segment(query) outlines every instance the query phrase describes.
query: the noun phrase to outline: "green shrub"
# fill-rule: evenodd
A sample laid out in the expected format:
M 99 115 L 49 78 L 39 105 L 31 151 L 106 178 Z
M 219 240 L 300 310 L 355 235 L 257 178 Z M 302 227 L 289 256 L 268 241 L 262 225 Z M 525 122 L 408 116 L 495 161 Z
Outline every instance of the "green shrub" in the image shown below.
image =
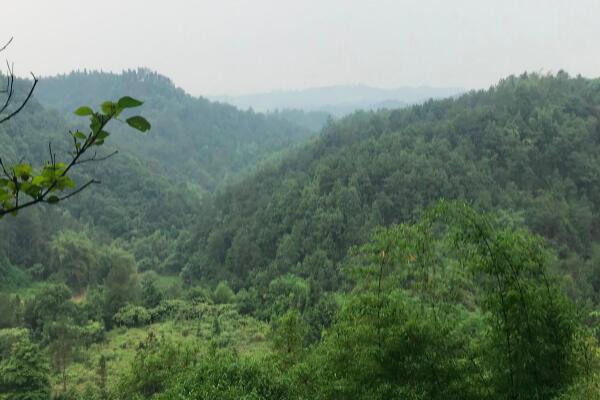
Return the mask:
M 172 379 L 166 390 L 156 397 L 160 399 L 174 399 L 183 398 L 191 400 L 209 399 L 232 400 L 244 399 L 261 400 L 292 399 L 293 395 L 291 388 L 275 365 L 268 361 L 236 356 L 228 352 L 224 353 L 217 352 L 213 355 L 201 358 L 193 367 L 182 371 Z
M 235 294 L 226 281 L 221 281 L 217 286 L 213 294 L 213 301 L 217 304 L 229 304 L 234 302 L 235 298 Z
M 27 329 L 19 328 L 12 328 L 10 329 L 0 329 L 0 360 L 6 358 L 10 355 L 11 351 L 13 345 L 20 340 L 23 340 L 28 338 L 29 333 Z
M 197 302 L 212 303 L 212 297 L 210 291 L 205 286 L 198 285 L 189 289 L 187 293 L 186 298 L 191 301 Z
M 257 292 L 255 288 L 251 288 L 247 290 L 242 288 L 237 294 L 236 297 L 236 303 L 238 312 L 243 315 L 250 315 L 254 313 L 260 306 Z
M 203 303 L 194 303 L 183 300 L 163 300 L 159 306 L 151 310 L 150 310 L 152 322 L 159 322 L 167 320 L 183 320 L 185 321 L 201 319 L 205 314 L 208 306 Z
M 114 317 L 114 323 L 120 326 L 131 327 L 138 327 L 146 325 L 151 322 L 151 315 L 149 311 L 143 307 L 130 304 L 123 307 L 117 312 Z
M 9 290 L 17 289 L 17 288 L 25 286 L 30 282 L 30 278 L 26 272 L 12 265 L 8 259 L 4 256 L 0 254 L 0 289 Z
M 80 328 L 81 332 L 81 337 L 84 343 L 89 346 L 94 343 L 101 343 L 104 339 L 105 329 L 102 323 L 97 321 L 92 321 Z

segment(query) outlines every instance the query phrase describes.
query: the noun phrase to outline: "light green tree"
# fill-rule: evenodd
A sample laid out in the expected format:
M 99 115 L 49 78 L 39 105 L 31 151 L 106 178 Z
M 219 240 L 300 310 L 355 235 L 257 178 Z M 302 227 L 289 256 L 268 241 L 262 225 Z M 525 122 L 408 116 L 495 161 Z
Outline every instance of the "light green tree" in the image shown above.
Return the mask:
M 47 400 L 50 398 L 51 388 L 49 376 L 50 372 L 47 361 L 43 355 L 43 353 L 37 345 L 24 338 L 14 344 L 11 353 L 9 357 L 0 361 L 0 399 L 5 400 Z

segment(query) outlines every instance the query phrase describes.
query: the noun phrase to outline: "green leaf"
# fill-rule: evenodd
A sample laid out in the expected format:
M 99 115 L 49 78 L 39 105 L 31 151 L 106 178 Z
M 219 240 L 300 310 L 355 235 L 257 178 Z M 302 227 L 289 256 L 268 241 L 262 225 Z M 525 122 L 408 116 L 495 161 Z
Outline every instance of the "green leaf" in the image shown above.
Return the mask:
M 78 139 L 85 140 L 87 137 L 84 133 L 80 131 L 76 131 L 73 135 L 74 135 L 74 137 Z
M 129 126 L 142 132 L 145 132 L 151 128 L 151 124 L 144 118 L 140 116 L 135 116 L 128 118 L 126 121 Z
M 116 111 L 117 107 L 116 104 L 110 101 L 105 101 L 101 106 L 102 112 L 106 115 L 113 115 Z
M 13 167 L 15 175 L 23 180 L 28 180 L 29 178 L 32 174 L 32 166 L 28 164 L 19 164 Z
M 66 188 L 73 188 L 77 185 L 75 183 L 70 177 L 66 176 L 62 176 L 56 180 L 56 184 L 55 188 L 59 190 L 63 190 Z
M 34 185 L 42 186 L 43 185 L 47 182 L 47 178 L 46 177 L 42 175 L 38 175 L 33 178 L 31 184 Z
M 94 113 L 92 109 L 91 108 L 86 106 L 81 106 L 83 107 L 80 107 L 76 110 L 75 110 L 74 114 L 80 116 L 86 116 L 91 115 Z
M 122 109 L 131 108 L 137 107 L 142 105 L 144 103 L 141 101 L 128 96 L 126 96 L 119 99 L 118 103 L 118 107 Z
M 98 142 L 100 140 L 104 141 L 110 134 L 111 133 L 104 131 L 102 131 L 98 133 L 96 137 Z
M 40 186 L 31 184 L 27 184 L 27 186 L 21 188 L 23 192 L 24 192 L 28 195 L 34 198 L 37 198 L 41 193 L 42 188 Z
M 59 202 L 61 200 L 55 195 L 51 195 L 53 196 L 49 196 L 47 200 L 46 199 L 47 203 L 51 204 L 55 204 Z
M 101 126 L 101 122 L 99 118 L 95 115 L 91 118 L 90 129 L 91 129 L 93 133 L 95 133 L 99 130 Z

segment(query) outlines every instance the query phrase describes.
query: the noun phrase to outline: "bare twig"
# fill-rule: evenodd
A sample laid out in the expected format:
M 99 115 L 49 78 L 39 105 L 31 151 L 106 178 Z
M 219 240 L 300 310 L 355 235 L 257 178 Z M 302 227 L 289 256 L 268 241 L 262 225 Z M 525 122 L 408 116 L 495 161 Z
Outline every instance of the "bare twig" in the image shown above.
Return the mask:
M 3 105 L 0 109 L 0 115 L 6 110 L 10 103 L 14 92 L 14 82 L 15 78 L 13 70 L 7 61 L 7 78 L 6 89 L 4 89 L 2 93 L 7 93 L 7 96 Z
M 96 155 L 96 153 L 93 154 L 95 155 L 88 159 L 80 160 L 76 163 L 79 164 L 77 165 L 89 162 L 95 162 L 104 161 L 112 157 L 117 154 L 118 154 L 118 150 L 115 150 L 115 151 L 105 156 L 98 158 Z
M 30 89 L 28 94 L 25 99 L 18 108 L 9 114 L 5 117 L 0 119 L 0 124 L 1 124 L 7 121 L 12 118 L 20 112 L 30 100 L 37 85 L 39 80 L 38 79 L 32 72 L 31 75 L 33 79 L 33 84 Z
M 13 41 L 14 37 L 11 37 L 7 43 L 2 47 L 0 48 L 0 52 L 4 51 L 11 43 Z
M 97 180 L 93 179 L 86 183 L 76 190 L 64 196 L 59 198 L 59 202 L 67 199 L 79 193 L 85 189 L 89 186 L 93 184 L 99 184 L 102 182 Z

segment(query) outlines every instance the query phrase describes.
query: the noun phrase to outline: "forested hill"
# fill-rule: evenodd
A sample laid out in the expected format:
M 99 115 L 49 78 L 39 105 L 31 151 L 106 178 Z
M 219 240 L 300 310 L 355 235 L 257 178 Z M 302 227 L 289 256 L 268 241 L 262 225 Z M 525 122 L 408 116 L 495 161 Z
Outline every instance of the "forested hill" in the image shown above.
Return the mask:
M 42 79 L 36 94 L 41 103 L 69 116 L 80 105 L 96 106 L 106 99 L 115 99 L 125 94 L 145 100 L 144 114 L 151 120 L 153 127 L 148 136 L 132 138 L 121 134 L 118 129 L 112 139 L 119 148 L 126 150 L 141 159 L 153 161 L 163 168 L 172 180 L 179 182 L 189 181 L 199 185 L 201 189 L 211 191 L 227 182 L 232 177 L 244 172 L 254 164 L 275 151 L 287 148 L 292 144 L 308 137 L 315 132 L 276 115 L 265 115 L 247 111 L 241 111 L 232 106 L 213 102 L 203 98 L 193 97 L 177 87 L 167 78 L 146 69 L 137 69 L 117 74 L 98 72 L 78 72 Z
M 94 282 L 90 277 L 91 271 L 101 269 L 96 260 L 85 254 L 107 248 L 122 251 L 124 247 L 135 253 L 137 246 L 148 240 L 160 243 L 161 250 L 140 252 L 137 261 L 146 263 L 149 268 L 160 269 L 160 265 L 168 262 L 169 247 L 188 225 L 199 200 L 197 193 L 184 185 L 175 183 L 152 161 L 138 157 L 125 150 L 104 162 L 83 164 L 73 171 L 73 178 L 81 185 L 93 177 L 103 183 L 88 188 L 76 196 L 58 205 L 27 209 L 20 212 L 18 217 L 6 216 L 0 224 L 0 290 L 26 284 L 31 279 L 45 279 L 54 274 L 71 283 L 69 276 L 79 276 L 79 286 Z M 44 107 L 33 98 L 17 116 L 0 126 L 0 156 L 7 166 L 23 161 L 38 167 L 49 160 L 48 147 L 50 142 L 59 160 L 68 160 L 69 131 L 73 126 L 57 112 Z M 69 266 L 63 271 L 58 270 L 49 261 L 61 258 L 58 253 L 76 251 L 68 257 L 76 260 L 77 268 Z M 110 141 L 115 133 L 98 153 L 99 158 L 110 153 L 116 148 Z M 143 138 L 140 133 L 122 132 L 122 141 Z M 19 81 L 17 91 L 19 95 L 26 92 L 25 82 Z
M 151 143 L 162 143 L 170 155 L 169 136 L 144 136 L 113 130 L 101 152 L 121 151 L 105 162 L 79 165 L 72 177 L 81 184 L 96 176 L 102 182 L 65 201 L 21 210 L 16 218 L 7 215 L 0 223 L 0 398 L 123 399 L 308 399 L 557 400 L 594 399 L 598 392 L 598 312 L 600 283 L 600 81 L 559 75 L 551 76 L 528 75 L 508 78 L 488 90 L 393 111 L 357 112 L 337 122 L 329 120 L 319 136 L 257 164 L 263 155 L 240 160 L 253 170 L 233 183 L 202 194 L 190 187 L 197 171 L 185 170 L 183 158 L 153 158 Z M 0 125 L 0 154 L 9 165 L 24 159 L 37 165 L 47 158 L 48 140 L 62 160 L 71 122 L 34 99 L 18 116 Z M 221 121 L 201 114 L 202 104 L 211 109 L 229 111 L 237 133 L 205 136 L 210 139 L 243 137 L 247 121 L 254 128 L 284 124 L 279 120 L 194 99 L 173 88 L 173 98 L 161 123 L 173 125 L 190 113 L 189 121 Z M 136 85 L 92 96 L 106 100 L 129 94 L 147 99 L 149 106 L 140 112 L 154 123 L 161 121 L 160 96 L 136 92 Z M 184 135 L 183 122 L 175 138 L 182 154 L 194 154 L 195 135 Z M 221 178 L 237 170 L 192 159 L 202 171 L 220 171 Z M 232 149 L 233 139 L 220 142 L 223 154 Z M 230 161 L 249 154 L 243 144 Z M 525 226 L 547 238 L 547 242 L 521 228 Z M 109 79 L 140 78 L 137 72 Z M 150 74 L 151 78 L 172 88 L 168 81 Z
M 351 246 L 364 242 L 374 227 L 413 219 L 426 206 L 439 199 L 466 199 L 480 209 L 494 211 L 515 226 L 524 224 L 550 241 L 577 281 L 573 289 L 597 299 L 600 284 L 598 268 L 600 225 L 600 81 L 559 74 L 555 76 L 526 75 L 508 78 L 486 91 L 471 92 L 456 99 L 430 101 L 407 109 L 375 113 L 358 112 L 325 128 L 317 141 L 300 149 L 283 162 L 265 168 L 251 178 L 219 192 L 211 202 L 207 202 L 195 229 L 195 237 L 188 247 L 196 252 L 189 260 L 184 275 L 191 279 L 200 277 L 227 278 L 241 286 L 265 287 L 277 276 L 291 273 L 310 279 L 316 292 L 340 287 L 337 267 Z

